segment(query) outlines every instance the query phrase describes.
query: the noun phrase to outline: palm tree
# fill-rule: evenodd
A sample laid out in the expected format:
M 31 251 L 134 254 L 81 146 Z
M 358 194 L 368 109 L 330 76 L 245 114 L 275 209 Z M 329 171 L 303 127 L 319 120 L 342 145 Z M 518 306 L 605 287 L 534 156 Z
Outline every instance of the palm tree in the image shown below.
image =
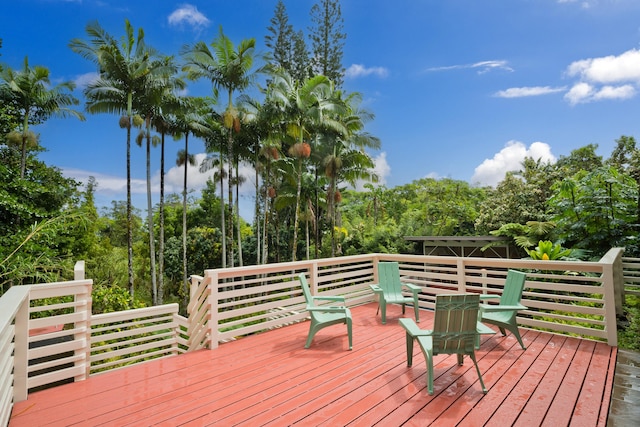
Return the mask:
M 268 245 L 267 232 L 271 205 L 270 201 L 275 195 L 275 189 L 272 185 L 272 163 L 280 157 L 281 142 L 285 136 L 279 125 L 282 117 L 277 106 L 267 99 L 264 103 L 242 94 L 238 99 L 244 125 L 242 129 L 245 134 L 247 129 L 251 129 L 249 137 L 250 141 L 243 147 L 245 154 L 244 159 L 253 163 L 255 173 L 254 184 L 256 189 L 254 227 L 256 239 L 256 264 L 266 263 L 268 258 Z M 262 176 L 262 189 L 260 185 L 260 176 Z
M 227 241 L 225 219 L 224 186 L 224 180 L 227 176 L 223 166 L 223 160 L 224 130 L 217 117 L 212 111 L 207 114 L 202 116 L 201 119 L 194 123 L 194 132 L 205 141 L 205 149 L 209 154 L 202 162 L 199 169 L 201 173 L 218 167 L 218 172 L 213 180 L 220 182 L 221 227 L 222 242 L 222 266 L 224 269 L 227 265 Z
M 233 176 L 233 131 L 238 132 L 240 128 L 240 122 L 237 111 L 233 103 L 233 96 L 236 91 L 242 91 L 248 88 L 254 81 L 256 74 L 252 70 L 256 58 L 255 49 L 255 38 L 242 40 L 236 49 L 231 40 L 225 36 L 220 26 L 219 36 L 211 44 L 211 49 L 203 41 L 187 47 L 182 51 L 185 62 L 184 68 L 188 73 L 189 78 L 194 79 L 206 78 L 210 80 L 216 97 L 220 89 L 225 90 L 227 95 L 227 105 L 223 115 L 223 124 L 227 131 L 227 155 L 229 176 Z M 233 210 L 231 180 L 229 180 L 229 208 L 230 212 L 229 223 L 229 233 L 233 235 L 234 208 Z M 233 239 L 230 237 L 231 261 L 233 265 Z
M 129 20 L 125 20 L 125 35 L 120 42 L 108 33 L 96 22 L 89 23 L 85 29 L 90 40 L 73 39 L 70 43 L 70 48 L 83 57 L 95 63 L 100 73 L 98 78 L 87 86 L 84 92 L 87 99 L 86 109 L 90 113 L 113 113 L 120 114 L 120 126 L 126 129 L 127 207 L 127 231 L 129 292 L 133 298 L 134 290 L 132 224 L 131 181 L 131 129 L 135 97 L 144 92 L 147 81 L 155 76 L 171 74 L 162 61 L 154 60 L 159 56 L 154 49 L 146 45 L 144 38 L 144 31 L 140 27 L 136 37 Z
M 164 131 L 161 138 L 151 137 L 151 131 L 152 125 L 163 119 L 163 116 L 178 108 L 178 102 L 174 91 L 185 88 L 184 82 L 175 76 L 177 69 L 171 57 L 166 57 L 160 60 L 166 73 L 150 77 L 134 101 L 134 108 L 139 111 L 144 121 L 144 132 L 138 136 L 144 135 L 146 142 L 147 211 L 150 255 L 150 273 L 152 285 L 152 305 L 159 305 L 156 266 L 155 236 L 153 220 L 153 209 L 151 193 L 151 167 L 150 162 L 151 154 L 150 150 L 151 146 L 161 145 L 160 188 L 159 219 L 160 223 L 159 242 L 159 264 L 160 288 L 163 288 L 164 259 Z M 137 141 L 140 146 L 141 141 Z
M 289 154 L 298 159 L 297 172 L 297 186 L 292 255 L 292 260 L 296 261 L 297 237 L 297 231 L 300 214 L 300 201 L 302 177 L 302 160 L 310 156 L 310 146 L 306 141 L 313 140 L 315 129 L 333 129 L 337 132 L 346 133 L 343 125 L 332 119 L 330 115 L 340 113 L 343 109 L 343 105 L 335 101 L 333 85 L 325 76 L 315 76 L 299 84 L 287 73 L 283 71 L 279 71 L 272 74 L 272 84 L 268 94 L 275 103 L 281 106 L 286 120 L 286 133 L 296 141 L 290 148 Z
M 328 152 L 324 154 L 322 162 L 325 176 L 329 179 L 329 185 L 327 197 L 327 215 L 331 224 L 332 248 L 332 256 L 335 256 L 335 241 L 336 219 L 338 212 L 337 205 L 341 198 L 338 185 L 341 180 L 355 187 L 357 180 L 368 180 L 377 181 L 377 177 L 372 171 L 375 165 L 370 156 L 366 153 L 364 149 L 377 149 L 381 146 L 379 139 L 363 131 L 365 123 L 374 117 L 371 113 L 359 108 L 360 94 L 354 92 L 342 101 L 347 108 L 334 116 L 334 120 L 341 122 L 346 133 L 339 133 L 332 129 L 328 129 L 321 139 L 326 142 L 324 147 Z M 341 93 L 337 91 L 336 96 L 340 97 Z
M 50 88 L 50 69 L 40 66 L 29 67 L 28 58 L 25 56 L 22 70 L 16 71 L 9 67 L 0 68 L 0 98 L 6 104 L 10 105 L 20 116 L 22 124 L 22 134 L 20 146 L 21 156 L 20 177 L 24 178 L 26 166 L 27 149 L 33 141 L 38 141 L 30 135 L 29 125 L 40 123 L 52 116 L 59 116 L 63 117 L 72 116 L 84 121 L 86 117 L 81 113 L 68 107 L 78 105 L 79 101 L 68 91 L 73 91 L 75 84 L 70 81 L 61 83 Z

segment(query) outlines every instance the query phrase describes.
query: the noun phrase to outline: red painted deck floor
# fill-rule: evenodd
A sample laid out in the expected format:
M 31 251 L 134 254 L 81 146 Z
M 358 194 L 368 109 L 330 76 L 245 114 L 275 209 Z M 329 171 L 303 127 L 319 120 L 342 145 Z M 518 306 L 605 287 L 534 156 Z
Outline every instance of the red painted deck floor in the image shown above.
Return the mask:
M 387 324 L 382 326 L 374 304 L 352 308 L 354 345 L 349 352 L 345 325 L 329 326 L 318 333 L 310 349 L 304 349 L 309 323 L 303 322 L 223 344 L 217 350 L 203 350 L 94 376 L 87 380 L 31 394 L 28 400 L 15 405 L 9 426 L 121 426 L 176 425 L 319 426 L 400 426 L 480 426 L 485 425 L 508 426 L 605 426 L 615 366 L 616 349 L 602 343 L 523 329 L 523 337 L 527 350 L 523 351 L 512 336 L 503 337 L 499 334 L 486 336 L 477 355 L 488 393 L 483 396 L 472 361 L 466 358 L 463 366 L 457 366 L 455 356 L 436 355 L 434 396 L 427 395 L 426 386 L 426 365 L 420 349 L 416 344 L 413 367 L 406 367 L 405 331 L 398 324 L 401 307 L 390 306 Z M 431 311 L 422 310 L 420 327 L 427 330 L 432 324 Z

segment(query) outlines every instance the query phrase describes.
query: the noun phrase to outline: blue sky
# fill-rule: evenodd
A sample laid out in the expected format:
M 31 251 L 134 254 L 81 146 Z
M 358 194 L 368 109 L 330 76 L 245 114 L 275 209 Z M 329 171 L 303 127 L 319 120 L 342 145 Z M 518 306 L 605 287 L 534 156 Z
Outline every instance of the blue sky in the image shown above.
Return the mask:
M 526 155 L 551 161 L 589 143 L 599 145 L 599 153 L 607 158 L 620 135 L 640 136 L 640 0 L 341 0 L 346 38 L 343 63 L 347 71 L 344 90 L 363 93 L 364 106 L 376 115 L 366 129 L 382 140 L 382 150 L 370 154 L 376 159 L 378 172 L 387 188 L 425 177 L 450 178 L 481 184 L 496 185 L 508 170 L 517 169 Z M 135 28 L 143 27 L 147 42 L 165 54 L 177 54 L 182 46 L 202 40 L 209 43 L 217 36 L 220 25 L 235 44 L 246 38 L 255 38 L 259 52 L 266 52 L 264 40 L 277 0 L 140 1 L 80 0 L 23 0 L 3 3 L 0 19 L 0 62 L 18 69 L 27 55 L 31 64 L 49 67 L 54 82 L 72 80 L 78 83 L 77 96 L 82 99 L 82 85 L 95 76 L 95 66 L 67 48 L 71 38 L 86 38 L 85 24 L 96 19 L 109 33 L 120 38 L 124 31 L 124 21 L 127 17 Z M 92 175 L 98 179 L 97 204 L 109 206 L 111 200 L 125 200 L 125 133 L 117 126 L 117 116 L 95 115 L 82 122 L 72 119 L 53 119 L 35 128 L 46 151 L 39 157 L 81 181 Z M 132 160 L 136 206 L 146 207 L 144 150 L 134 146 Z M 286 0 L 285 4 L 293 28 L 308 33 L 310 9 L 316 0 Z M 174 166 L 174 159 L 183 142 L 169 142 L 167 149 L 167 191 L 180 192 L 182 172 Z M 211 86 L 203 81 L 189 86 L 190 95 L 209 95 Z M 207 179 L 194 169 L 190 171 L 190 187 L 197 192 Z M 247 183 L 242 200 L 246 207 L 252 203 L 253 185 Z M 159 152 L 153 152 L 154 189 L 158 182 Z M 195 139 L 190 151 L 203 154 L 203 144 Z

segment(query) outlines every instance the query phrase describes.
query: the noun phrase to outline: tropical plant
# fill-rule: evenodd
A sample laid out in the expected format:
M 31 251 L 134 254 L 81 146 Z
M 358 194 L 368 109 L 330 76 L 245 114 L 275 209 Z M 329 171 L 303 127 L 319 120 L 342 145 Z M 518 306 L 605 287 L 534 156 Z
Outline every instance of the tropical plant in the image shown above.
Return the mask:
M 311 153 L 310 141 L 315 139 L 316 132 L 320 129 L 329 129 L 342 134 L 346 134 L 346 130 L 342 124 L 332 118 L 332 114 L 338 114 L 345 106 L 334 95 L 333 84 L 324 76 L 317 76 L 309 79 L 300 85 L 287 73 L 281 69 L 271 74 L 272 81 L 267 94 L 269 101 L 280 107 L 283 115 L 286 129 L 286 135 L 291 138 L 288 152 L 291 157 L 296 159 L 297 193 L 293 226 L 294 232 L 292 243 L 292 261 L 296 259 L 298 225 L 300 214 L 300 196 L 303 172 L 302 170 L 303 160 L 308 158 Z
M 226 109 L 222 115 L 222 123 L 227 131 L 227 156 L 229 177 L 233 176 L 234 147 L 233 132 L 238 132 L 240 128 L 240 121 L 233 100 L 234 92 L 243 91 L 253 84 L 257 73 L 253 69 L 256 58 L 255 49 L 255 38 L 242 40 L 236 48 L 232 42 L 223 32 L 221 26 L 218 37 L 211 44 L 211 48 L 203 42 L 199 42 L 192 46 L 187 46 L 183 51 L 183 57 L 185 61 L 184 69 L 190 79 L 206 78 L 212 83 L 215 99 L 220 89 L 226 91 L 227 99 Z M 238 214 L 234 212 L 232 200 L 233 195 L 231 179 L 229 182 L 229 208 L 230 212 L 228 233 L 233 236 L 233 221 Z M 229 238 L 231 253 L 231 262 L 233 266 L 233 239 Z M 240 235 L 240 227 L 237 234 Z
M 320 0 L 312 6 L 310 13 L 313 25 L 310 29 L 310 36 L 312 44 L 312 66 L 316 75 L 323 75 L 332 80 L 337 88 L 341 87 L 344 77 L 345 70 L 342 64 L 343 51 L 346 35 L 343 31 L 343 25 L 344 21 L 342 17 L 340 4 L 340 0 Z
M 533 249 L 528 249 L 526 250 L 530 257 L 534 260 L 556 260 L 564 258 L 569 256 L 573 252 L 569 249 L 563 249 L 561 245 L 552 243 L 551 241 L 544 241 L 540 240 L 537 246 Z
M 5 105 L 9 105 L 15 118 L 21 122 L 21 136 L 19 144 L 21 155 L 20 178 L 24 178 L 27 153 L 29 147 L 37 147 L 37 140 L 30 136 L 29 125 L 41 123 L 51 116 L 74 117 L 84 121 L 83 114 L 68 107 L 78 105 L 79 101 L 70 93 L 76 87 L 72 81 L 63 82 L 51 87 L 50 72 L 48 68 L 41 66 L 29 67 L 28 57 L 25 57 L 22 70 L 17 71 L 9 67 L 3 68 L 0 72 L 0 99 Z
M 134 296 L 133 245 L 131 187 L 131 129 L 134 112 L 134 100 L 138 95 L 142 95 L 154 77 L 171 75 L 173 66 L 157 59 L 160 57 L 156 50 L 146 44 L 144 38 L 144 32 L 141 27 L 135 37 L 133 28 L 128 19 L 125 22 L 125 35 L 120 42 L 108 33 L 96 22 L 89 23 L 85 28 L 90 40 L 73 39 L 70 43 L 70 48 L 84 58 L 95 63 L 100 74 L 98 78 L 86 86 L 84 93 L 87 99 L 86 109 L 90 113 L 112 113 L 121 114 L 119 122 L 121 127 L 126 129 L 127 209 L 128 282 L 129 292 Z

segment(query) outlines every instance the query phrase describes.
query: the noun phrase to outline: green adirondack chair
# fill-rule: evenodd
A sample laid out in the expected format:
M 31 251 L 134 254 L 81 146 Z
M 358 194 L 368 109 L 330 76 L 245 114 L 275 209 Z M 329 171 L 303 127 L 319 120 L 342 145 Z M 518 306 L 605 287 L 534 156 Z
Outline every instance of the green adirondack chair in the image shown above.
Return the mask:
M 502 295 L 480 295 L 481 300 L 487 300 L 499 298 L 499 304 L 480 304 L 479 311 L 479 320 L 483 323 L 492 324 L 498 326 L 503 336 L 506 336 L 506 330 L 509 330 L 517 339 L 523 350 L 526 349 L 519 332 L 516 317 L 518 311 L 528 309 L 520 303 L 524 287 L 526 277 L 526 273 L 515 270 L 509 270 L 506 279 Z M 479 339 L 476 344 L 477 348 L 479 345 Z
M 319 301 L 341 302 L 345 303 L 344 297 L 340 296 L 312 296 L 306 277 L 302 272 L 299 277 L 305 299 L 307 304 L 306 309 L 309 313 L 311 317 L 310 329 L 306 343 L 304 348 L 309 348 L 315 334 L 321 329 L 330 325 L 342 323 L 347 325 L 348 338 L 349 342 L 349 350 L 352 350 L 352 319 L 350 311 L 346 306 L 334 306 L 324 305 L 316 306 L 314 302 Z
M 399 323 L 406 331 L 407 366 L 412 366 L 413 346 L 413 341 L 417 340 L 425 357 L 427 368 L 428 394 L 433 395 L 433 356 L 440 354 L 457 354 L 458 364 L 463 365 L 463 356 L 468 355 L 474 363 L 483 392 L 487 393 L 475 356 L 475 342 L 481 326 L 478 322 L 479 294 L 465 294 L 447 295 L 436 295 L 433 330 L 422 330 L 410 319 L 400 319 Z
M 379 283 L 370 285 L 370 288 L 375 292 L 378 297 L 378 310 L 376 314 L 381 311 L 382 315 L 382 323 L 386 325 L 386 310 L 387 304 L 401 304 L 403 315 L 405 312 L 405 307 L 406 303 L 413 304 L 416 322 L 419 322 L 419 304 L 418 295 L 421 290 L 420 286 L 401 282 L 398 262 L 378 262 L 378 275 Z M 403 287 L 413 293 L 410 297 L 403 294 Z

